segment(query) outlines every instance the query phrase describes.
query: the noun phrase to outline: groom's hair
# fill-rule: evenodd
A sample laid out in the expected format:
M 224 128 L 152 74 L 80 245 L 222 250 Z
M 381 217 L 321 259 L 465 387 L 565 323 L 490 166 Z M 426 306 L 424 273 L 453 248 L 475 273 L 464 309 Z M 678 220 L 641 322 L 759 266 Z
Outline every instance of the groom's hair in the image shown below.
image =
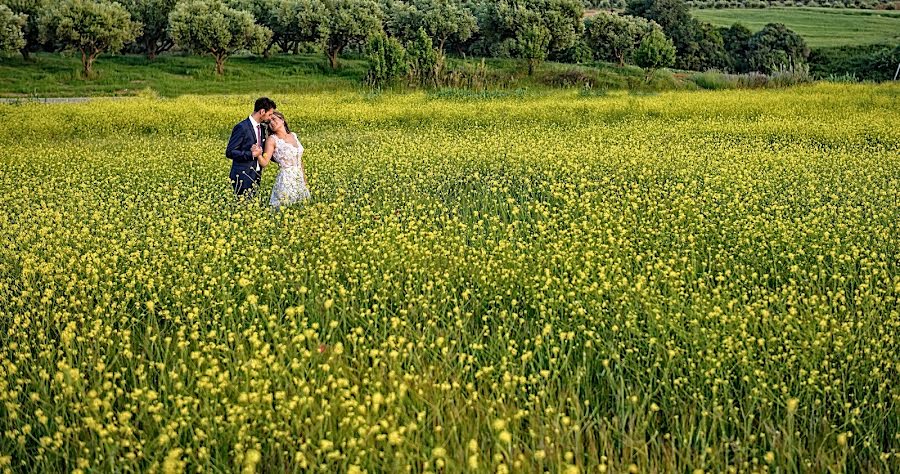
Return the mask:
M 275 102 L 270 99 L 266 97 L 261 97 L 255 101 L 254 108 L 254 113 L 260 110 L 266 110 L 266 111 L 277 108 Z

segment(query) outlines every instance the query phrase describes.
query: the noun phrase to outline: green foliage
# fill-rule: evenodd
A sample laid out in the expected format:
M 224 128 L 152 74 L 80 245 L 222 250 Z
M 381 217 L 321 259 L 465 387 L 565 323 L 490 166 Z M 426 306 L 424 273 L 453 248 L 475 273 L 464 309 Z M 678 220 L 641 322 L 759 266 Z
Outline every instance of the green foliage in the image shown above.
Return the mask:
M 769 24 L 750 38 L 750 46 L 751 54 L 749 60 L 751 69 L 759 72 L 770 73 L 788 68 L 793 69 L 805 66 L 809 53 L 809 49 L 802 38 L 782 24 Z
M 169 32 L 169 16 L 178 0 L 124 0 L 123 5 L 130 12 L 132 19 L 142 24 L 142 33 L 136 40 L 137 44 L 141 46 L 143 52 L 151 59 L 161 53 L 169 50 L 174 46 L 174 42 Z
M 560 60 L 565 63 L 574 64 L 581 64 L 591 62 L 594 58 L 594 51 L 584 38 L 580 38 L 574 45 L 564 51 L 560 56 Z
M 129 12 L 119 4 L 104 1 L 84 0 L 64 0 L 40 15 L 39 25 L 42 41 L 64 49 L 78 50 L 81 54 L 84 76 L 89 77 L 93 76 L 93 64 L 98 56 L 105 52 L 118 52 L 126 43 L 135 39 L 141 32 L 140 24 L 132 21 Z
M 257 22 L 272 31 L 272 36 L 264 51 L 265 56 L 270 55 L 272 48 L 276 46 L 285 52 L 297 52 L 303 43 L 320 43 L 324 35 L 324 29 L 326 21 L 326 12 L 325 5 L 322 0 L 230 0 L 230 4 L 233 8 L 251 12 Z
M 672 40 L 677 52 L 676 66 L 683 69 L 700 70 L 712 68 L 724 68 L 727 64 L 727 53 L 720 33 L 711 25 L 699 22 L 692 17 L 686 4 L 683 0 L 630 0 L 626 12 L 631 15 L 640 16 L 658 23 L 662 28 L 666 36 Z
M 390 84 L 408 74 L 410 67 L 405 48 L 396 38 L 392 38 L 382 33 L 372 37 L 367 48 L 367 55 L 370 62 L 370 66 L 365 80 L 369 85 L 379 88 Z
M 337 68 L 339 56 L 347 46 L 356 43 L 362 45 L 371 37 L 383 31 L 381 18 L 382 14 L 380 7 L 374 0 L 326 0 L 324 34 L 325 50 L 332 68 Z
M 229 56 L 240 50 L 262 50 L 268 43 L 271 37 L 271 31 L 255 23 L 253 15 L 249 12 L 237 10 L 228 6 L 221 0 L 187 0 L 178 4 L 170 16 L 170 26 L 173 38 L 180 47 L 189 51 L 210 54 L 215 58 L 217 74 L 224 75 L 224 63 Z
M 273 4 L 269 2 L 263 2 L 266 9 L 263 24 L 273 31 L 272 45 L 277 45 L 283 52 L 296 52 L 301 44 L 308 43 L 319 44 L 324 37 L 327 14 L 325 4 L 320 0 L 278 0 Z
M 676 52 L 672 41 L 665 37 L 662 31 L 654 29 L 644 38 L 634 53 L 634 59 L 636 64 L 648 71 L 648 81 L 652 76 L 652 72 L 659 68 L 670 67 L 675 63 Z
M 528 64 L 528 74 L 532 76 L 535 66 L 546 59 L 551 39 L 551 34 L 549 29 L 538 21 L 531 21 L 524 28 L 516 40 L 515 55 L 526 60 Z
M 530 73 L 543 59 L 564 57 L 567 51 L 576 44 L 583 30 L 583 8 L 580 3 L 570 0 L 500 0 L 496 2 L 486 2 L 482 4 L 479 16 L 479 27 L 482 34 L 480 50 L 488 55 L 523 59 L 527 61 Z
M 599 12 L 585 21 L 585 39 L 593 51 L 595 59 L 617 63 L 621 66 L 632 60 L 632 55 L 634 51 L 651 30 L 661 28 L 656 24 L 640 17 L 624 16 L 609 12 Z
M 751 44 L 751 39 L 753 35 L 750 29 L 740 23 L 736 23 L 729 27 L 720 29 L 720 33 L 723 39 L 725 47 L 729 57 L 728 62 L 728 70 L 739 73 L 745 73 L 751 71 L 750 58 L 752 53 Z
M 476 18 L 470 9 L 460 0 L 388 0 L 385 9 L 387 29 L 400 39 L 409 41 L 414 38 L 420 28 L 424 29 L 442 55 L 448 42 L 459 44 L 469 40 L 478 29 Z
M 5 5 L 0 4 L 0 53 L 19 51 L 24 48 L 26 43 L 23 30 L 25 26 L 27 19 L 25 15 L 15 13 Z
M 432 41 L 429 35 L 425 32 L 424 28 L 420 28 L 416 37 L 408 46 L 407 51 L 409 58 L 410 72 L 414 80 L 421 86 L 436 86 L 439 73 L 443 63 L 443 59 L 439 52 L 434 49 Z
M 25 44 L 19 49 L 24 59 L 28 59 L 31 52 L 38 50 L 42 43 L 40 36 L 39 17 L 42 12 L 45 12 L 48 7 L 48 0 L 0 0 L 0 4 L 5 5 L 14 13 L 18 15 L 24 15 L 26 20 L 24 25 L 21 28 Z
M 867 45 L 863 46 L 848 46 L 837 48 L 813 48 L 809 57 L 810 72 L 815 78 L 842 77 L 852 77 L 858 80 L 877 81 L 887 81 L 893 79 L 897 67 L 900 62 L 900 46 Z

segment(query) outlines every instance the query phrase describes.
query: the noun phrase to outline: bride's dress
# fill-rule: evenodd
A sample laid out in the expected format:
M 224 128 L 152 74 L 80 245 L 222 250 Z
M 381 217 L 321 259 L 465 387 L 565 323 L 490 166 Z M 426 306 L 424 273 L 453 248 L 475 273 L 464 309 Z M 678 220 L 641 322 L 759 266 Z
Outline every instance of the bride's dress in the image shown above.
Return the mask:
M 276 208 L 288 206 L 309 198 L 310 194 L 301 165 L 301 160 L 304 149 L 296 135 L 292 134 L 297 143 L 297 146 L 274 135 L 270 137 L 276 140 L 276 145 L 272 160 L 279 164 L 280 169 L 275 181 L 270 200 L 270 205 Z

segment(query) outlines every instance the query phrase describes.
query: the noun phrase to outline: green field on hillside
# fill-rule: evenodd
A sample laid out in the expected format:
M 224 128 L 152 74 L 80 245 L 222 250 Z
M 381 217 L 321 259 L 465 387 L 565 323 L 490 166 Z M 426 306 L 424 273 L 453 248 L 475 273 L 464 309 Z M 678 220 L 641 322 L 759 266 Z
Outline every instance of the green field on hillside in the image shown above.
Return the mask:
M 718 26 L 728 26 L 737 22 L 741 23 L 756 31 L 769 23 L 782 23 L 803 36 L 811 47 L 831 47 L 849 45 L 882 44 L 894 44 L 900 42 L 900 12 L 888 11 L 846 10 L 815 8 L 770 8 L 766 9 L 701 9 L 692 11 L 695 17 Z

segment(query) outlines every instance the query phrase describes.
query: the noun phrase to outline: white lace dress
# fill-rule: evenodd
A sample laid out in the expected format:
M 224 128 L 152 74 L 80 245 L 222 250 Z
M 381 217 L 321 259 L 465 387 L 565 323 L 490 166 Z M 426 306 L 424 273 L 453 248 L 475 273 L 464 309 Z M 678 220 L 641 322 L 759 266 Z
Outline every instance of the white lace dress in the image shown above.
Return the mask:
M 294 204 L 309 198 L 310 194 L 301 165 L 301 160 L 304 149 L 296 135 L 292 134 L 298 145 L 294 146 L 293 144 L 274 135 L 269 137 L 276 141 L 275 150 L 271 159 L 281 167 L 276 177 L 269 204 L 276 209 Z

